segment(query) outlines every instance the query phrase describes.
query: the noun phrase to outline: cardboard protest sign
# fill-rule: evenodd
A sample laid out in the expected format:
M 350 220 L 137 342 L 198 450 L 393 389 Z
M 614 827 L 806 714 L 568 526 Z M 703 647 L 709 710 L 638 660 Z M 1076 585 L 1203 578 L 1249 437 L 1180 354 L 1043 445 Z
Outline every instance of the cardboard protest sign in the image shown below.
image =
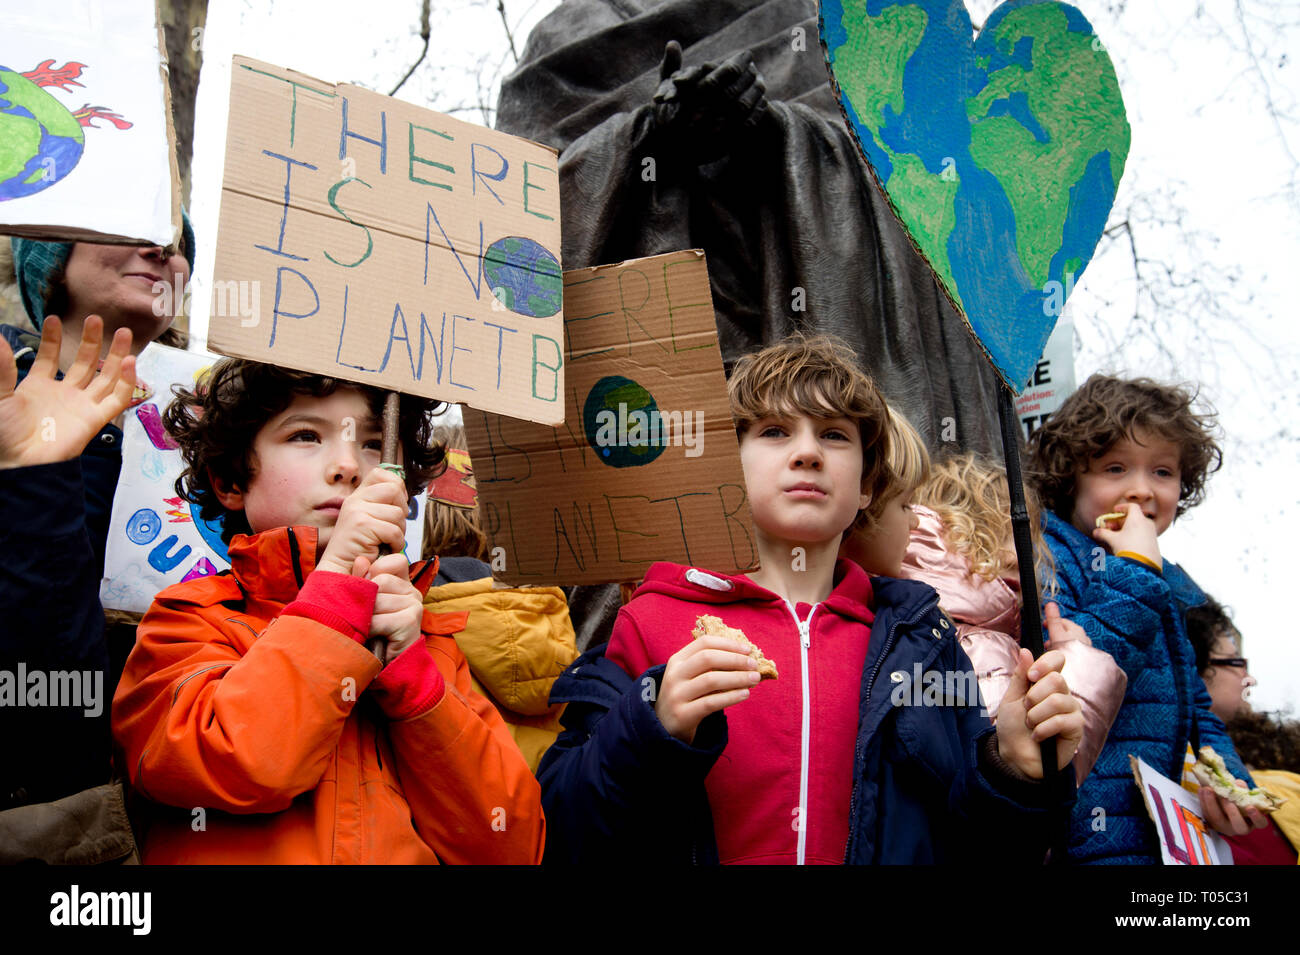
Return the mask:
M 473 411 L 464 412 L 483 527 L 488 536 L 495 576 L 514 583 L 601 583 L 639 580 L 653 561 L 668 560 L 724 571 L 748 570 L 758 564 L 734 426 L 730 414 L 704 255 L 699 251 L 686 251 L 564 273 L 566 360 L 564 426 L 554 429 Z
M 1062 315 L 1048 340 L 1042 356 L 1034 368 L 1015 404 L 1015 410 L 1027 438 L 1043 425 L 1076 389 L 1073 355 L 1074 322 L 1068 315 Z
M 209 337 L 210 347 L 224 353 L 399 391 L 465 403 L 484 410 L 554 424 L 564 418 L 558 161 L 554 150 L 348 85 L 335 85 L 258 61 L 235 57 Z
M 230 566 L 220 521 L 206 522 L 200 517 L 198 507 L 179 497 L 174 485 L 184 468 L 183 458 L 162 424 L 161 413 L 172 400 L 172 385 L 180 384 L 191 390 L 202 374 L 219 359 L 215 356 L 169 348 L 155 343 L 144 350 L 137 361 L 141 401 L 127 412 L 123 428 L 123 465 L 113 502 L 100 595 L 105 608 L 144 613 L 159 590 L 178 582 L 221 572 Z M 407 556 L 413 560 L 419 558 L 423 539 L 425 495 L 417 495 L 407 522 Z
M 180 196 L 166 74 L 166 59 L 154 4 L 130 0 L 49 0 L 38 4 L 6 4 L 0 15 L 0 232 L 49 240 L 138 241 L 167 246 L 181 235 Z
M 1031 373 L 1060 312 L 1046 308 L 1052 288 L 1081 275 L 1093 255 L 1111 208 L 1129 149 L 1130 131 L 1115 71 L 1106 50 L 1082 12 L 1067 4 L 1034 0 L 1003 3 L 989 15 L 976 38 L 963 0 L 820 0 L 820 34 L 836 93 L 852 135 L 908 235 L 935 271 L 939 286 L 958 311 L 1006 385 L 1017 393 Z
M 1130 755 L 1130 765 L 1148 811 L 1157 829 L 1163 862 L 1167 865 L 1232 865 L 1233 861 L 1230 846 L 1219 834 L 1210 829 L 1201 816 L 1199 800 L 1183 787 L 1164 776 L 1144 761 Z

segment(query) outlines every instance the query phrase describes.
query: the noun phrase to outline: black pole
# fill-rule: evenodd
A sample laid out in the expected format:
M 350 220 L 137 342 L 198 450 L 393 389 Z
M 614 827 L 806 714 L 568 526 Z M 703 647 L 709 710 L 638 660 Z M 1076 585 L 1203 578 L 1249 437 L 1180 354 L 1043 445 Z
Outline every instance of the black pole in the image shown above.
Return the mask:
M 1035 572 L 1029 514 L 1026 503 L 1019 455 L 1020 425 L 1014 409 L 1014 398 L 1008 386 L 1001 384 L 999 388 L 999 413 L 1010 502 L 1014 545 L 1017 556 L 1022 599 L 1021 626 L 1021 645 L 1030 650 L 1035 660 L 1043 654 L 1043 637 L 1041 616 Z M 1045 783 L 1056 774 L 1056 741 L 1053 737 L 1041 742 L 1041 755 Z

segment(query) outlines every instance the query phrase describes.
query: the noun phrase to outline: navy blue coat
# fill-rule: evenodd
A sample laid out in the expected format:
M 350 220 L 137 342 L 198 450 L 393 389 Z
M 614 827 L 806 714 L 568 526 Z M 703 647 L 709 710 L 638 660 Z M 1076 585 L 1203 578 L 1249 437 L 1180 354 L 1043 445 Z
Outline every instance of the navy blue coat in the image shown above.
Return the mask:
M 1181 780 L 1187 744 L 1213 746 L 1236 777 L 1251 780 L 1219 718 L 1210 711 L 1210 698 L 1195 665 L 1195 653 L 1185 631 L 1185 611 L 1206 601 L 1205 595 L 1178 565 L 1165 560 L 1162 575 L 1135 560 L 1111 556 L 1097 542 L 1051 512 L 1045 518 L 1044 534 L 1055 560 L 1061 613 L 1084 628 L 1095 647 L 1110 653 L 1129 678 L 1124 701 L 1091 774 L 1081 786 L 1071 825 L 1070 860 L 1081 863 L 1160 864 L 1161 858 L 1156 832 L 1134 781 L 1128 755 L 1138 756 L 1171 780 Z
M 112 666 L 98 592 L 112 501 L 121 465 L 121 430 L 110 424 L 99 433 L 79 459 L 32 467 L 0 470 L 0 669 L 17 678 L 20 664 L 25 672 L 88 671 L 99 675 L 99 714 L 86 716 L 86 707 L 52 707 L 0 706 L 0 810 L 31 803 L 51 801 L 106 782 L 110 779 L 109 708 L 121 660 Z M 0 330 L 16 353 L 38 341 L 5 325 Z M 35 354 L 28 352 L 17 358 L 20 380 L 29 372 Z
M 921 706 L 897 701 L 890 675 L 915 671 L 965 674 L 966 686 L 976 686 L 970 666 L 932 588 L 918 582 L 873 577 L 876 616 L 863 672 L 846 863 L 1041 862 L 1053 837 L 1064 828 L 1074 797 L 1073 772 L 1058 773 L 1050 786 L 1016 777 L 996 754 L 994 731 L 976 699 Z M 656 718 L 649 686 L 605 658 L 603 645 L 582 655 L 553 685 L 551 702 L 566 702 L 565 729 L 538 767 L 548 828 L 547 863 L 713 863 L 718 857 L 704 779 L 727 744 L 726 714 L 717 712 L 701 722 L 692 746 L 671 737 Z M 646 671 L 657 687 L 665 668 L 658 666 Z

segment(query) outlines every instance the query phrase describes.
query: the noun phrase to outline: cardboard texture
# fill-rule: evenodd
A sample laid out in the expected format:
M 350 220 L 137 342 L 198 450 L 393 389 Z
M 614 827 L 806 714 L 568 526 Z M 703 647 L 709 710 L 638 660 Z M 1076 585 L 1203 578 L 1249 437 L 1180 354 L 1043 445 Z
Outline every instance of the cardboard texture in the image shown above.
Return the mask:
M 175 482 L 185 467 L 180 451 L 162 426 L 161 414 L 172 399 L 172 385 L 180 384 L 189 389 L 218 360 L 216 356 L 175 349 L 155 343 L 143 351 L 137 360 L 140 401 L 125 414 L 123 425 L 123 464 L 113 501 L 100 594 L 104 608 L 144 614 L 159 591 L 172 584 L 225 571 L 230 565 L 226 546 L 221 539 L 222 521 L 204 522 L 197 507 L 177 496 Z M 407 556 L 418 560 L 423 542 L 425 497 L 422 493 L 411 500 L 412 511 L 406 523 Z
M 556 151 L 353 86 L 332 84 L 248 58 L 235 57 L 208 345 L 221 352 L 551 424 L 562 422 L 564 385 L 558 170 Z
M 1139 758 L 1129 755 L 1130 766 L 1149 814 L 1156 826 L 1163 862 L 1167 865 L 1234 865 L 1230 846 L 1224 838 L 1210 828 L 1200 815 L 1199 798 Z
M 552 429 L 469 410 L 464 413 L 483 526 L 487 534 L 495 577 L 517 584 L 591 584 L 640 580 L 651 563 L 664 559 L 720 571 L 749 570 L 758 562 L 735 430 L 730 414 L 704 255 L 697 249 L 564 273 L 566 376 L 564 426 Z
M 40 239 L 169 245 L 181 235 L 181 204 L 163 37 L 154 3 L 141 4 L 138 0 L 51 0 L 38 5 L 8 4 L 0 15 L 0 232 Z
M 1112 206 L 1130 144 L 1130 130 L 1116 75 L 1105 48 L 1082 13 L 1068 4 L 1030 0 L 1003 3 L 990 14 L 976 38 L 963 0 L 820 0 L 820 35 L 835 94 L 866 162 L 912 241 L 936 273 L 937 282 L 1008 387 L 1018 394 L 1033 370 L 1059 314 L 1051 300 L 1072 288 L 1092 257 Z

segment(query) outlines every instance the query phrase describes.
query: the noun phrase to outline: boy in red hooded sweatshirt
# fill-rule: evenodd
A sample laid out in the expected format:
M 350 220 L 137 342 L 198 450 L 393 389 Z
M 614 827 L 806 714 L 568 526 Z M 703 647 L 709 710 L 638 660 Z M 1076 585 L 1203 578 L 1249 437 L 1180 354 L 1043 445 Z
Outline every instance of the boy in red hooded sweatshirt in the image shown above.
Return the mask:
M 1082 717 L 1061 676 L 1059 651 L 1034 661 L 1023 651 L 996 730 L 981 713 L 977 682 L 932 588 L 916 582 L 872 577 L 837 555 L 845 531 L 862 519 L 872 498 L 889 496 L 894 479 L 887 465 L 888 415 L 884 400 L 844 346 L 827 339 L 795 338 L 741 359 L 729 384 L 762 568 L 747 575 L 726 576 L 666 563 L 654 564 L 631 602 L 621 610 L 608 645 L 585 653 L 556 683 L 551 702 L 566 702 L 565 731 L 539 767 L 548 826 L 547 861 L 614 861 L 651 848 L 663 861 L 742 863 L 916 863 L 998 858 L 1039 863 L 1073 799 L 1072 773 L 1043 784 L 1038 741 L 1056 736 L 1059 766 L 1068 765 L 1082 736 Z M 744 632 L 751 644 L 713 635 L 691 639 L 697 619 L 707 613 Z M 752 645 L 777 664 L 779 678 L 760 685 Z

